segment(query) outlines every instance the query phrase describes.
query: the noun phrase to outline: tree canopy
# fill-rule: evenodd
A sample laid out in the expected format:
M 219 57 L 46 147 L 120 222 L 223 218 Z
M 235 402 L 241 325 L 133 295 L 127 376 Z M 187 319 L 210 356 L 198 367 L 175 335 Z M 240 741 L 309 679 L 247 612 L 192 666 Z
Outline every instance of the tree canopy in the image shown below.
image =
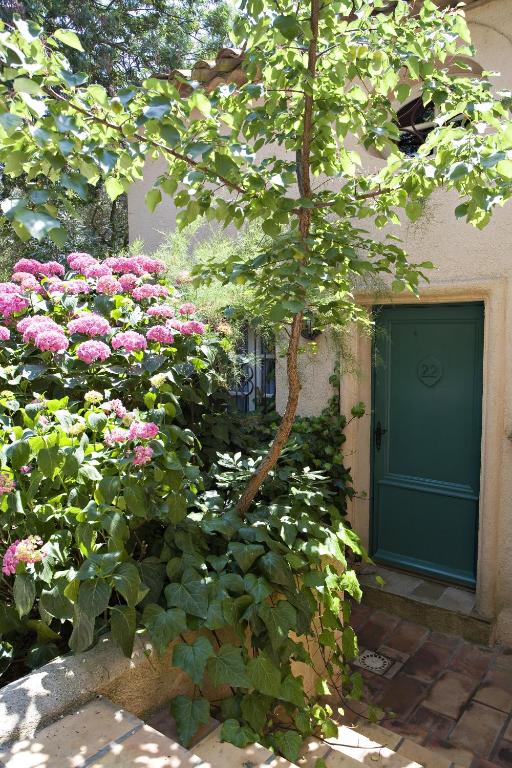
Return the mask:
M 14 29 L 0 32 L 3 84 L 0 91 L 0 158 L 9 177 L 28 176 L 27 195 L 2 201 L 2 212 L 21 238 L 50 238 L 60 244 L 66 237 L 48 186 L 59 187 L 70 197 L 81 197 L 101 180 L 113 201 L 141 179 L 146 158 L 162 159 L 165 167 L 145 199 L 151 212 L 169 194 L 178 210 L 178 225 L 184 226 L 204 215 L 226 224 L 258 220 L 271 241 L 255 258 L 228 258 L 203 270 L 201 277 L 251 284 L 257 313 L 280 327 L 290 326 L 288 356 L 289 399 L 284 419 L 272 448 L 239 504 L 243 514 L 286 441 L 296 410 L 300 385 L 296 366 L 303 313 L 314 313 L 320 325 L 343 324 L 363 314 L 353 297 L 353 281 L 360 275 L 391 275 L 393 290 L 415 290 L 429 263 L 413 264 L 389 227 L 406 215 L 413 222 L 421 215 L 424 203 L 438 187 L 454 189 L 461 198 L 454 214 L 481 228 L 488 223 L 493 209 L 512 196 L 511 92 L 493 89 L 489 77 L 474 74 L 465 62 L 474 55 L 462 8 L 441 9 L 429 0 L 420 7 L 398 0 L 391 9 L 387 0 L 341 0 L 321 4 L 319 0 L 243 0 L 233 32 L 244 53 L 245 85 L 224 84 L 207 93 L 198 83 L 152 77 L 112 93 L 85 74 L 73 71 L 67 53 L 83 52 L 82 42 L 72 30 L 60 29 L 45 37 L 36 24 L 17 18 Z M 436 107 L 436 126 L 415 155 L 400 151 L 397 112 L 413 95 Z M 383 158 L 381 163 L 364 164 L 362 148 Z

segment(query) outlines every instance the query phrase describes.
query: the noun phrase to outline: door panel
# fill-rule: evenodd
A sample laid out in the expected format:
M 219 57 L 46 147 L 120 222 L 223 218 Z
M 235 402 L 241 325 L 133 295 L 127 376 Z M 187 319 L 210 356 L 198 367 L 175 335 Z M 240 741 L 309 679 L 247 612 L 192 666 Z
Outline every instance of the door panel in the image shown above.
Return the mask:
M 381 426 L 380 449 L 375 438 L 373 446 L 372 554 L 377 561 L 435 575 L 450 580 L 470 585 L 475 584 L 480 462 L 483 330 L 483 305 L 479 304 L 437 305 L 384 307 L 376 310 L 376 339 L 374 347 L 374 431 Z

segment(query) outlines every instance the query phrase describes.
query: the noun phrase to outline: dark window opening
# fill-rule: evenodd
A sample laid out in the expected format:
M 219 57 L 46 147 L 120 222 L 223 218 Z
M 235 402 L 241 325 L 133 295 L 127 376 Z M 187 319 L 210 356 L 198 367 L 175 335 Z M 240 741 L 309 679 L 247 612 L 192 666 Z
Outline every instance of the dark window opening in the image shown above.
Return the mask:
M 245 413 L 260 411 L 266 412 L 272 410 L 275 406 L 275 353 L 273 343 L 263 338 L 250 327 L 246 327 L 238 353 L 241 372 L 241 377 L 231 392 L 236 409 Z

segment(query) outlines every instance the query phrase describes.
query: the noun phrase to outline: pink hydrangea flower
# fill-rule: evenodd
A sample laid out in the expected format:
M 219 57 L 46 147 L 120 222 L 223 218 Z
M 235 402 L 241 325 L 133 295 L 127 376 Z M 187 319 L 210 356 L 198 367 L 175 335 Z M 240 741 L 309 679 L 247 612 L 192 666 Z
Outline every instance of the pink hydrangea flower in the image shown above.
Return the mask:
M 104 264 L 96 261 L 84 265 L 81 269 L 82 273 L 85 277 L 90 278 L 108 276 L 112 274 L 111 269 Z
M 121 282 L 114 277 L 110 274 L 99 277 L 97 282 L 96 289 L 98 293 L 112 296 L 119 293 L 122 293 L 123 289 Z
M 35 346 L 39 348 L 42 351 L 62 352 L 68 348 L 69 342 L 65 335 L 60 331 L 49 329 L 42 329 L 35 335 L 34 342 Z
M 9 339 L 10 337 L 10 333 L 9 329 L 4 326 L 0 326 L 0 341 L 5 341 Z
M 179 307 L 179 313 L 182 315 L 190 315 L 195 313 L 197 308 L 196 307 L 193 303 L 189 302 L 188 302 L 186 303 L 185 303 Z
M 28 474 L 32 471 L 33 467 L 32 465 L 24 465 L 20 467 L 20 473 L 26 475 L 24 474 Z
M 21 271 L 14 272 L 11 276 L 11 280 L 20 283 L 24 280 L 28 278 L 33 278 L 34 276 L 30 273 Z M 1 285 L 9 285 L 5 283 Z
M 184 324 L 184 322 L 176 318 L 172 318 L 167 321 L 166 325 L 172 328 L 181 332 L 181 330 Z
M 160 274 L 164 272 L 166 268 L 165 263 L 160 260 L 149 257 L 145 255 L 134 256 L 134 261 L 141 274 L 147 273 L 152 274 Z
M 150 462 L 153 455 L 153 450 L 148 446 L 142 446 L 140 445 L 135 447 L 134 454 L 133 465 L 137 466 L 144 465 Z
M 0 495 L 7 494 L 11 492 L 15 489 L 16 485 L 15 481 L 8 475 L 0 472 Z
M 164 326 L 160 325 L 156 325 L 149 329 L 146 334 L 146 338 L 150 341 L 155 341 L 160 343 L 169 344 L 173 343 L 174 339 L 174 336 L 170 329 Z
M 126 352 L 130 352 L 147 348 L 147 343 L 144 336 L 134 331 L 124 331 L 116 334 L 112 340 L 112 347 L 115 349 L 122 349 Z
M 153 422 L 143 422 L 137 420 L 133 421 L 128 430 L 130 439 L 153 439 L 159 434 L 159 428 L 157 424 Z
M 110 257 L 105 260 L 104 264 L 110 268 L 113 272 L 122 273 L 133 273 L 140 276 L 146 273 L 153 274 L 158 274 L 165 271 L 165 264 L 159 260 L 142 255 L 131 257 Z
M 19 294 L 20 290 L 19 286 L 12 282 L 0 282 L 0 295 L 7 294 Z
M 127 410 L 120 399 L 113 399 L 115 400 L 108 401 L 102 404 L 101 407 L 106 413 L 113 412 L 118 418 L 123 419 L 127 414 Z
M 76 350 L 76 354 L 78 358 L 88 364 L 92 363 L 99 360 L 104 361 L 110 356 L 111 351 L 108 345 L 99 341 L 91 340 L 80 343 Z
M 80 279 L 71 279 L 73 280 L 65 281 L 63 284 L 64 291 L 68 294 L 73 295 L 86 294 L 91 291 L 91 287 L 86 280 Z
M 33 275 L 39 274 L 41 267 L 41 263 L 33 259 L 28 259 L 22 258 L 14 265 L 13 272 L 22 272 L 29 273 Z
M 168 305 L 162 304 L 158 304 L 150 307 L 146 310 L 146 314 L 150 316 L 157 317 L 170 318 L 174 316 L 174 308 Z
M 35 336 L 42 330 L 51 330 L 57 332 L 63 333 L 61 327 L 50 318 L 43 315 L 36 315 L 26 317 L 19 321 L 16 327 L 19 332 L 23 334 L 23 340 L 25 344 L 35 340 Z
M 39 548 L 43 543 L 39 537 L 31 536 L 23 540 L 17 540 L 9 546 L 3 556 L 2 571 L 4 575 L 15 575 L 18 563 L 23 562 L 29 564 L 41 562 L 45 554 Z
M 23 290 L 27 291 L 31 291 L 40 294 L 40 295 L 45 294 L 46 291 L 36 278 L 32 275 L 26 275 L 20 282 L 20 286 Z
M 119 281 L 124 291 L 132 291 L 135 286 L 137 285 L 138 281 L 138 275 L 130 273 L 126 273 L 119 276 Z
M 134 299 L 139 300 L 149 299 L 150 298 L 165 297 L 169 295 L 169 290 L 165 286 L 157 284 L 144 284 L 133 289 L 131 294 Z
M 11 293 L 0 293 L 0 315 L 5 319 L 10 319 L 12 315 L 18 312 L 21 312 L 28 308 L 30 304 L 29 300 L 19 294 Z M 21 290 L 16 286 L 17 290 Z
M 182 324 L 181 329 L 181 333 L 186 335 L 197 334 L 202 335 L 205 330 L 205 326 L 202 322 L 194 320 L 190 320 Z
M 50 262 L 40 263 L 40 273 L 46 276 L 57 275 L 63 276 L 65 272 L 65 269 L 63 265 L 55 261 L 48 261 Z
M 72 269 L 77 271 L 81 269 L 84 265 L 92 263 L 96 261 L 91 255 L 85 252 L 72 252 L 67 256 L 67 260 L 69 265 Z
M 65 282 L 59 278 L 55 276 L 51 276 L 45 284 L 45 288 L 48 293 L 65 293 Z
M 109 322 L 103 316 L 93 313 L 88 313 L 75 318 L 68 322 L 67 327 L 70 334 L 80 333 L 90 337 L 106 335 L 111 329 Z
M 130 439 L 130 435 L 128 430 L 118 427 L 116 427 L 106 434 L 104 439 L 105 443 L 110 446 L 116 443 L 121 443 L 125 442 Z

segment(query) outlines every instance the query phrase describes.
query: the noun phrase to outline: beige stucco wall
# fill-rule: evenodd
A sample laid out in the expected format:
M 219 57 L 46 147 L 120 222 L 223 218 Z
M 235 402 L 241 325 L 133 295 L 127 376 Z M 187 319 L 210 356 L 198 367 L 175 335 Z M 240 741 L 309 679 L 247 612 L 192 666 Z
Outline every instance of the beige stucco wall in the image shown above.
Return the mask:
M 413 261 L 432 260 L 437 267 L 430 276 L 430 283 L 421 288 L 421 302 L 483 300 L 485 308 L 482 462 L 477 607 L 484 616 L 496 619 L 496 638 L 512 644 L 512 443 L 508 436 L 512 431 L 512 335 L 510 331 L 512 297 L 512 206 L 498 210 L 489 226 L 482 233 L 455 218 L 453 212 L 458 202 L 455 194 L 439 191 L 430 200 L 420 221 L 414 225 L 406 224 L 398 230 Z M 361 492 L 370 493 L 370 467 L 371 339 L 354 328 L 351 341 L 349 371 L 341 381 L 342 409 L 347 413 L 354 403 L 362 400 L 368 404 L 368 416 L 350 425 L 346 447 L 347 462 L 352 466 L 355 485 L 360 493 L 350 512 L 353 523 L 364 540 L 368 541 L 369 519 L 369 497 L 362 499 Z M 501 73 L 496 87 L 512 89 L 512 0 L 489 0 L 468 13 L 473 40 L 478 51 L 477 60 L 484 68 Z M 341 352 L 326 335 L 317 340 L 316 351 L 305 351 L 300 360 L 302 387 L 299 410 L 304 415 L 318 414 L 333 392 L 328 379 Z M 175 226 L 175 212 L 170 199 L 165 200 L 151 216 L 144 205 L 144 194 L 162 167 L 150 162 L 143 183 L 136 185 L 129 197 L 130 239 L 142 238 L 148 251 L 154 250 Z M 285 360 L 277 354 L 277 405 L 282 410 L 286 397 Z M 387 296 L 380 293 L 377 298 L 363 293 L 360 298 L 363 303 L 412 302 L 411 296 Z M 369 167 L 378 167 L 381 160 L 367 155 L 364 160 Z

